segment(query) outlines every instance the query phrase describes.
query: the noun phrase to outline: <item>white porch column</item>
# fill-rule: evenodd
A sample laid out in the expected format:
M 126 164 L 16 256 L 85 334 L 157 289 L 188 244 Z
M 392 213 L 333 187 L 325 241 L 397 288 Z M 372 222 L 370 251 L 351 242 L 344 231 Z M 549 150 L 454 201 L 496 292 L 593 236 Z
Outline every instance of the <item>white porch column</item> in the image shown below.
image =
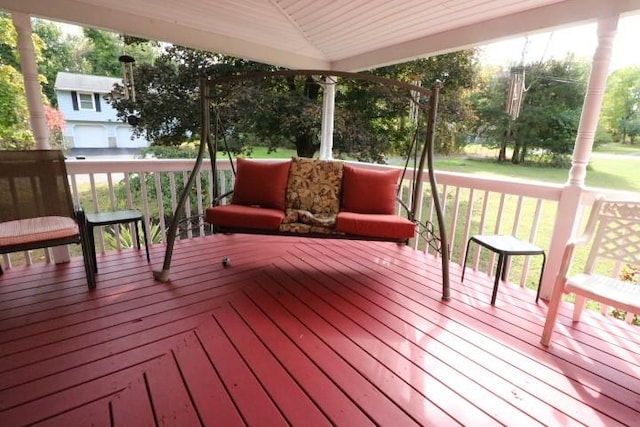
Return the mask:
M 601 18 L 598 22 L 598 45 L 594 54 L 591 71 L 580 120 L 573 156 L 569 179 L 569 185 L 584 185 L 587 165 L 591 154 L 606 85 L 618 21 L 618 16 L 606 18 Z
M 324 160 L 328 160 L 332 159 L 334 122 L 335 102 L 335 88 L 337 81 L 337 76 L 327 76 L 323 85 L 323 108 L 321 130 L 320 159 Z
M 32 39 L 32 34 L 30 16 L 26 14 L 17 12 L 12 12 L 12 21 L 17 33 L 17 39 L 25 90 L 30 118 L 30 123 L 36 144 L 35 149 L 49 149 L 48 132 L 44 110 L 34 47 Z
M 598 45 L 594 54 L 591 71 L 582 111 L 576 139 L 568 182 L 559 201 L 558 212 L 549 251 L 547 264 L 545 268 L 540 295 L 544 299 L 548 300 L 551 296 L 556 275 L 559 269 L 564 247 L 569 239 L 577 232 L 576 228 L 582 225 L 579 221 L 582 212 L 581 199 L 586 173 L 586 168 L 591 154 L 606 85 L 613 47 L 619 16 L 605 17 L 598 20 Z

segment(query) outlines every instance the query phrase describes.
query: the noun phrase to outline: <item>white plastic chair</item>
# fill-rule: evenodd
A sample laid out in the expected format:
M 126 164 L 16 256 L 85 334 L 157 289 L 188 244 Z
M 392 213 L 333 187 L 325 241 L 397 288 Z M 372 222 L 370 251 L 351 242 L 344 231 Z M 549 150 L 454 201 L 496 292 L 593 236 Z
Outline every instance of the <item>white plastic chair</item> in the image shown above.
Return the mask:
M 560 269 L 549 305 L 541 340 L 542 345 L 549 346 L 555 325 L 559 306 L 563 293 L 574 293 L 576 297 L 573 316 L 573 321 L 578 322 L 587 299 L 601 302 L 603 314 L 609 306 L 627 311 L 626 321 L 630 323 L 634 314 L 640 313 L 640 284 L 622 281 L 618 278 L 623 265 L 640 266 L 640 201 L 598 200 L 594 203 L 584 235 L 571 240 L 566 245 Z M 573 261 L 576 248 L 592 243 L 583 273 L 568 276 Z M 595 269 L 603 260 L 615 265 L 610 276 L 596 274 Z

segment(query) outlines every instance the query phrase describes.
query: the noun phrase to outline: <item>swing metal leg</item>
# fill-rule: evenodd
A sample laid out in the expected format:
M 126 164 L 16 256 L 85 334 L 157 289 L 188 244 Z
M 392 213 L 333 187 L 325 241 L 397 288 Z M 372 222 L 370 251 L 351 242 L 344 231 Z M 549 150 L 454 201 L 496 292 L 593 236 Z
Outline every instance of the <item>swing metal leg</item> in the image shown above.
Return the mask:
M 171 262 L 179 220 L 178 217 L 179 210 L 183 207 L 187 200 L 201 166 L 204 154 L 205 147 L 209 147 L 209 153 L 211 150 L 208 133 L 203 131 L 200 138 L 200 144 L 198 154 L 192 171 L 182 191 L 167 233 L 167 238 L 166 247 L 162 270 L 153 272 L 154 279 L 161 282 L 166 282 L 170 281 L 170 268 Z M 201 108 L 202 128 L 208 127 L 209 119 L 209 108 Z M 208 103 L 208 95 L 205 84 L 201 80 L 200 87 L 200 98 L 202 103 Z

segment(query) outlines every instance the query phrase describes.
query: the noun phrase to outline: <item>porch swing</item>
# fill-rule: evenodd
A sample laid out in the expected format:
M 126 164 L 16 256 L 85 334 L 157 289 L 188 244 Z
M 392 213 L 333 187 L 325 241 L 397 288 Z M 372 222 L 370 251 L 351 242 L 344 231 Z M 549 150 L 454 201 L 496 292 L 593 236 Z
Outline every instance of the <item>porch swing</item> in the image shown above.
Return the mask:
M 385 241 L 407 244 L 411 238 L 423 238 L 428 246 L 439 254 L 442 262 L 442 299 L 449 300 L 449 253 L 442 209 L 438 194 L 433 164 L 433 148 L 439 89 L 439 84 L 430 89 L 369 74 L 322 70 L 281 70 L 218 78 L 201 78 L 200 83 L 201 117 L 202 129 L 198 153 L 193 170 L 182 192 L 168 230 L 163 269 L 153 273 L 157 281 L 168 281 L 171 259 L 176 236 L 181 220 L 178 213 L 186 201 L 202 163 L 206 149 L 211 157 L 213 198 L 212 206 L 205 211 L 205 221 L 211 224 L 215 233 L 272 234 L 303 237 Z M 400 94 L 406 100 L 415 128 L 403 169 L 379 170 L 341 161 L 299 158 L 283 161 L 261 161 L 238 159 L 234 165 L 226 138 L 227 130 L 223 128 L 220 105 L 224 97 L 218 90 L 247 82 L 259 82 L 277 78 L 294 78 L 300 76 L 311 79 L 317 76 L 336 76 L 342 81 L 363 81 Z M 422 176 L 426 164 L 438 227 L 429 221 L 423 221 L 418 217 L 423 193 Z M 230 191 L 219 188 L 217 155 L 221 139 L 227 153 L 234 179 L 234 188 Z M 401 189 L 412 159 L 414 172 L 406 202 L 402 199 Z M 395 212 L 399 204 L 406 212 L 406 219 Z M 212 108 L 216 112 L 212 126 L 211 117 Z M 229 266 L 229 260 L 225 257 L 222 265 Z M 222 204 L 230 198 L 232 203 Z M 422 122 L 426 116 L 426 128 Z

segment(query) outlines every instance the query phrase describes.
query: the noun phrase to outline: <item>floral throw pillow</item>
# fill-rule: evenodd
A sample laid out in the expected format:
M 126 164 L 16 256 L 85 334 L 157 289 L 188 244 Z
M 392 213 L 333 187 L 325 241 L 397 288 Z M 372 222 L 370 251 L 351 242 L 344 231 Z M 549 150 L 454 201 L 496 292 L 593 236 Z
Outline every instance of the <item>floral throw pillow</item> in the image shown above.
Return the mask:
M 313 214 L 337 214 L 340 206 L 340 198 L 343 169 L 343 163 L 339 161 L 319 160 L 300 158 L 293 158 L 290 167 L 286 195 L 286 209 L 290 209 L 307 211 Z

